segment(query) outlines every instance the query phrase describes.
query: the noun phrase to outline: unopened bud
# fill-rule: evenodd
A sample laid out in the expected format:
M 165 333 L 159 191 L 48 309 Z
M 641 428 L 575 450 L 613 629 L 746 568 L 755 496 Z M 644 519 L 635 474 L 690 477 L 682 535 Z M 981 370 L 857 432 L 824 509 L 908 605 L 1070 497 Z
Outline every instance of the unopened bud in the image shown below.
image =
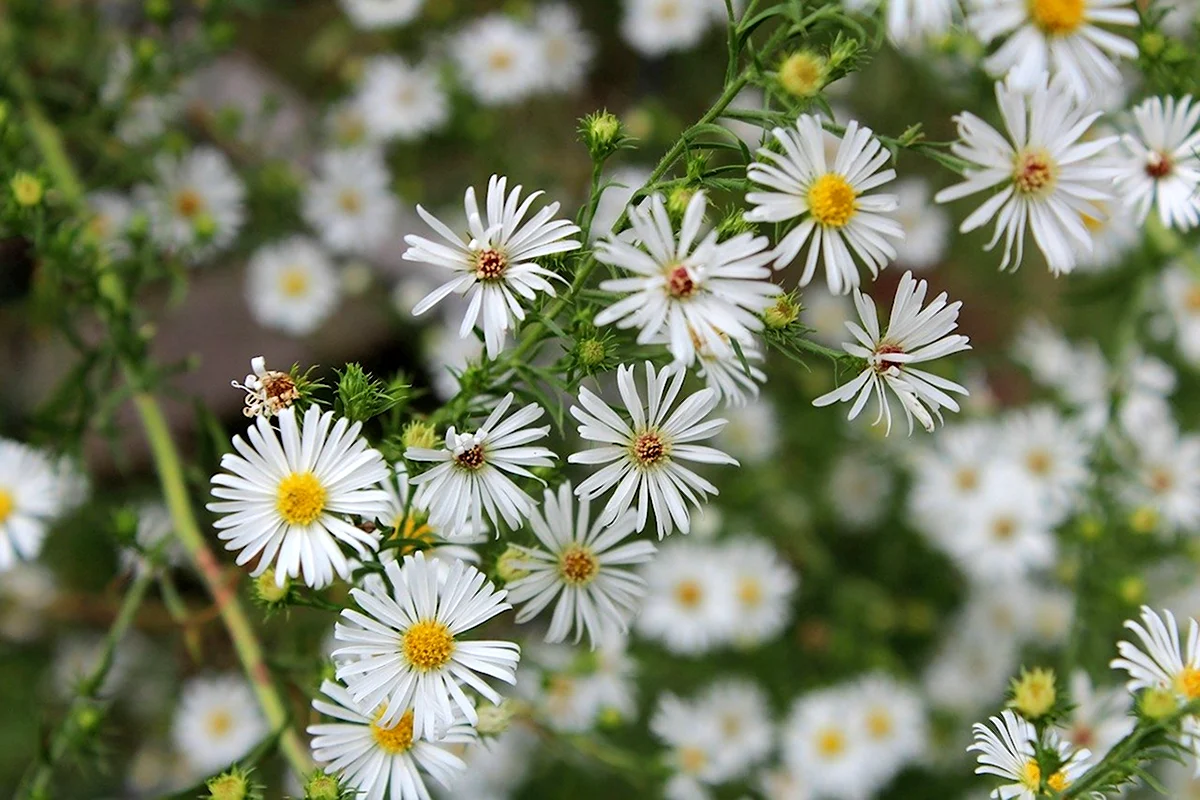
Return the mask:
M 764 311 L 763 316 L 764 322 L 769 329 L 780 330 L 788 327 L 798 319 L 800 311 L 800 306 L 790 294 L 779 295 L 774 304 Z
M 594 368 L 603 364 L 607 354 L 607 349 L 603 341 L 595 338 L 589 338 L 581 341 L 577 344 L 576 351 L 580 364 L 588 368 Z
M 780 85 L 787 93 L 800 98 L 810 98 L 818 94 L 825 86 L 828 74 L 828 64 L 825 58 L 810 50 L 801 50 L 791 54 L 780 64 L 777 74 L 777 79 Z
M 672 190 L 667 199 L 667 209 L 669 214 L 676 219 L 682 218 L 690 202 L 695 194 L 695 190 L 687 187 L 679 186 Z
M 1145 583 L 1139 576 L 1128 576 L 1120 581 L 1118 585 L 1118 593 L 1125 602 L 1131 605 L 1137 605 L 1143 601 L 1145 593 Z
M 478 719 L 476 730 L 482 735 L 498 735 L 508 729 L 514 715 L 514 705 L 511 701 L 506 699 L 499 705 L 488 704 L 477 709 Z
M 246 800 L 249 794 L 250 789 L 246 776 L 235 769 L 234 771 L 220 775 L 209 780 L 206 784 L 209 793 L 209 797 L 213 800 Z
M 1056 677 L 1053 670 L 1036 668 L 1030 671 L 1022 670 L 1020 677 L 1012 680 L 1012 698 L 1008 705 L 1027 719 L 1035 720 L 1047 714 L 1054 706 L 1056 699 Z
M 438 443 L 436 428 L 425 421 L 414 421 L 406 425 L 402 433 L 401 441 L 405 448 L 416 448 L 431 449 L 436 447 Z
M 1129 525 L 1134 532 L 1139 534 L 1146 535 L 1153 533 L 1157 530 L 1159 523 L 1159 516 L 1157 512 L 1153 507 L 1143 506 L 1134 510 L 1129 517 Z
M 341 787 L 337 779 L 318 770 L 308 780 L 305 786 L 305 800 L 339 800 L 343 794 Z
M 43 197 L 44 189 L 42 181 L 36 177 L 26 172 L 17 172 L 10 182 L 11 191 L 17 203 L 22 206 L 34 206 L 40 203 Z
M 1171 690 L 1159 688 L 1151 688 L 1144 691 L 1139 700 L 1139 711 L 1146 717 L 1153 720 L 1161 720 L 1171 716 L 1179 709 L 1179 703 L 1177 697 Z
M 496 565 L 496 574 L 506 583 L 517 580 L 528 575 L 528 571 L 515 565 L 518 563 L 527 560 L 528 556 L 522 551 L 514 546 L 510 545 L 498 559 Z
M 581 138 L 587 147 L 592 158 L 596 161 L 602 161 L 622 146 L 627 141 L 620 119 L 607 111 L 600 111 L 585 117 L 582 121 L 580 130 Z
M 269 568 L 254 580 L 254 589 L 258 600 L 267 605 L 278 605 L 285 602 L 291 587 L 291 580 L 285 576 L 282 586 L 277 582 L 276 573 L 273 568 Z

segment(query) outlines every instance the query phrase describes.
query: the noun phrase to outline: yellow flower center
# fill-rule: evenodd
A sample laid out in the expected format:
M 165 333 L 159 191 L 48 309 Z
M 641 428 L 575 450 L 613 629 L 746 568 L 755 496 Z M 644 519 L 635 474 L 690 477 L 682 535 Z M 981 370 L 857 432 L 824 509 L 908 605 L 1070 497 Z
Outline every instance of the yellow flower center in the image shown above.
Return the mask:
M 1008 541 L 1014 536 L 1017 530 L 1017 525 L 1013 519 L 1006 517 L 999 517 L 993 521 L 992 528 L 992 535 L 995 540 L 1000 541 Z
M 1192 284 L 1188 289 L 1184 298 L 1184 303 L 1185 307 L 1189 312 L 1196 313 L 1200 313 L 1200 284 Z
M 679 16 L 680 10 L 679 3 L 675 0 L 661 0 L 658 5 L 656 11 L 656 15 L 660 21 L 667 22 L 674 20 Z
M 1043 196 L 1053 191 L 1058 177 L 1058 166 L 1049 153 L 1042 149 L 1033 149 L 1020 152 L 1014 157 L 1013 170 L 1013 183 L 1017 192 L 1027 195 Z
M 667 456 L 667 445 L 658 434 L 652 431 L 646 431 L 636 436 L 631 448 L 633 456 L 638 466 L 643 468 L 653 466 L 664 460 Z
M 867 714 L 866 724 L 869 735 L 876 740 L 883 739 L 891 735 L 894 729 L 894 725 L 893 718 L 887 710 L 882 708 L 874 708 Z
M 674 588 L 674 592 L 675 598 L 679 605 L 687 609 L 694 609 L 699 605 L 703 597 L 703 590 L 697 581 L 686 579 L 677 583 Z
M 838 728 L 826 728 L 817 735 L 817 750 L 819 755 L 826 759 L 836 759 L 845 752 L 847 744 L 844 733 Z
M 290 474 L 279 483 L 277 494 L 277 509 L 285 521 L 294 525 L 309 525 L 323 513 L 327 498 L 326 490 L 315 476 L 310 472 Z
M 956 487 L 961 491 L 971 491 L 977 488 L 979 483 L 979 476 L 976 469 L 965 467 L 960 469 L 955 473 L 954 480 Z
M 679 749 L 678 754 L 679 765 L 682 772 L 690 774 L 695 774 L 703 770 L 708 761 L 706 753 L 698 747 L 684 746 Z
M 488 58 L 488 63 L 490 68 L 496 71 L 506 71 L 512 68 L 515 61 L 513 53 L 507 50 L 500 50 L 498 49 L 491 52 Z
M 0 487 L 0 524 L 3 524 L 12 514 L 16 505 L 14 495 L 8 490 Z
M 1051 36 L 1063 36 L 1074 32 L 1083 23 L 1086 9 L 1085 0 L 1029 0 L 1028 9 L 1033 22 L 1044 34 Z
M 1151 490 L 1157 494 L 1163 494 L 1170 491 L 1174 486 L 1175 482 L 1172 473 L 1167 469 L 1160 467 L 1156 467 L 1151 470 L 1148 476 L 1147 482 Z
M 820 224 L 827 227 L 841 228 L 847 225 L 857 211 L 857 193 L 844 177 L 835 173 L 827 173 L 819 177 L 808 189 L 807 200 L 810 211 Z
M 743 605 L 750 607 L 756 607 L 760 605 L 763 599 L 763 591 L 761 583 L 757 578 L 751 577 L 743 577 L 738 581 L 737 590 L 737 597 Z
M 359 192 L 352 189 L 344 189 L 339 194 L 337 200 L 339 206 L 346 214 L 358 214 L 362 208 L 362 198 Z
M 310 282 L 308 273 L 300 267 L 293 266 L 285 269 L 279 276 L 279 289 L 286 297 L 293 298 L 301 297 L 308 293 Z
M 575 544 L 567 548 L 561 553 L 559 561 L 559 570 L 565 582 L 572 585 L 580 586 L 588 584 L 595 578 L 599 570 L 599 563 L 590 550 L 582 545 Z
M 1065 790 L 1068 787 L 1069 783 L 1064 773 L 1060 771 L 1051 775 L 1046 782 L 1048 787 L 1056 791 L 1061 792 Z
M 1190 701 L 1200 698 L 1200 669 L 1189 666 L 1183 669 L 1175 678 L 1175 689 Z
M 408 514 L 401 513 L 397 515 L 393 522 L 394 533 L 393 538 L 408 540 L 414 540 L 432 543 L 434 536 L 433 528 L 427 523 L 427 515 L 414 511 Z M 398 555 L 404 555 L 410 553 L 415 549 L 415 545 L 409 545 L 399 549 Z
M 404 655 L 409 664 L 421 671 L 426 672 L 441 669 L 449 662 L 455 650 L 455 639 L 445 624 L 433 619 L 420 621 L 411 626 L 403 636 L 402 645 Z
M 1026 458 L 1026 464 L 1029 470 L 1033 473 L 1040 476 L 1046 476 L 1051 472 L 1053 465 L 1053 460 L 1050 454 L 1044 450 L 1036 449 L 1028 452 Z
M 183 189 L 176 193 L 174 200 L 175 209 L 178 215 L 187 219 L 191 219 L 199 215 L 205 208 L 205 203 L 203 197 L 192 188 Z
M 1021 779 L 1022 784 L 1027 788 L 1035 790 L 1040 789 L 1041 779 L 1041 772 L 1040 767 L 1036 760 L 1031 759 L 1024 764 Z
M 476 256 L 476 277 L 482 281 L 493 281 L 502 277 L 508 266 L 508 258 L 501 252 L 490 247 L 479 252 Z
M 234 726 L 233 716 L 230 712 L 224 709 L 218 709 L 209 713 L 205 719 L 204 725 L 205 729 L 209 736 L 215 739 L 223 738 L 230 733 Z
M 378 720 L 382 715 L 382 708 L 371 726 L 372 737 L 380 748 L 391 755 L 397 755 L 405 753 L 413 746 L 413 727 L 414 715 L 411 709 L 405 712 L 395 726 L 391 728 L 384 728 L 378 725 Z

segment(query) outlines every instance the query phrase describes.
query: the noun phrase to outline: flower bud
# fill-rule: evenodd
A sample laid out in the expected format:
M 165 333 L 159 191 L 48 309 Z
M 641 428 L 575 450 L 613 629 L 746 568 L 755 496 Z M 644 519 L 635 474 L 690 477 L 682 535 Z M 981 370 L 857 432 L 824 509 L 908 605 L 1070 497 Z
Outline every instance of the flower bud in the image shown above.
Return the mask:
M 1143 506 L 1136 509 L 1131 513 L 1128 521 L 1131 529 L 1137 534 L 1146 535 L 1153 533 L 1158 529 L 1159 517 L 1157 511 L 1153 508 L 1147 506 Z
M 687 187 L 679 186 L 671 191 L 667 199 L 667 210 L 673 219 L 678 219 L 682 218 L 687 208 L 695 193 L 695 190 Z
M 599 111 L 582 119 L 580 131 L 581 139 L 587 147 L 593 160 L 598 162 L 604 160 L 623 145 L 628 139 L 624 132 L 620 119 L 607 111 Z
M 482 735 L 497 735 L 507 730 L 511 723 L 515 710 L 514 703 L 506 698 L 500 705 L 487 704 L 477 709 L 478 719 L 476 730 Z
M 1140 697 L 1138 704 L 1139 710 L 1145 717 L 1156 721 L 1169 717 L 1179 709 L 1179 701 L 1175 694 L 1169 689 L 1157 688 L 1151 688 L 1144 691 Z
M 1118 585 L 1118 593 L 1125 602 L 1131 605 L 1136 605 L 1142 602 L 1145 594 L 1145 583 L 1139 576 L 1133 575 L 1125 578 L 1120 581 Z
M 417 448 L 432 449 L 438 445 L 438 438 L 435 427 L 424 421 L 414 421 L 407 424 L 403 430 L 401 440 L 404 448 Z
M 597 367 L 604 363 L 607 353 L 606 345 L 601 339 L 589 338 L 579 342 L 576 347 L 576 353 L 580 364 L 589 369 Z
M 245 774 L 235 768 L 231 771 L 210 779 L 206 784 L 211 800 L 246 800 L 250 796 L 251 788 Z
M 1056 701 L 1056 677 L 1053 670 L 1037 668 L 1030 671 L 1023 670 L 1019 678 L 1013 679 L 1011 688 L 1012 696 L 1009 706 L 1027 719 L 1035 720 L 1047 714 L 1053 707 Z
M 310 776 L 305 786 L 305 800 L 340 800 L 344 793 L 336 777 L 328 775 L 319 770 Z
M 269 606 L 278 606 L 286 603 L 291 587 L 291 579 L 285 577 L 282 587 L 278 585 L 274 568 L 269 568 L 254 580 L 254 590 L 256 599 L 263 604 Z
M 810 50 L 801 50 L 791 54 L 780 64 L 777 74 L 777 79 L 781 87 L 789 94 L 799 98 L 810 98 L 816 96 L 825 86 L 828 75 L 828 64 L 825 58 Z
M 763 321 L 769 329 L 779 330 L 788 327 L 798 319 L 800 311 L 800 306 L 791 294 L 785 294 L 779 296 L 773 305 L 766 309 L 763 314 Z
M 26 172 L 17 172 L 10 182 L 11 191 L 17 203 L 22 206 L 28 207 L 37 205 L 41 202 L 44 192 L 44 186 L 41 180 Z
M 528 571 L 518 567 L 514 564 L 527 559 L 526 554 L 511 544 L 497 560 L 496 565 L 496 574 L 506 583 L 512 582 L 528 575 Z

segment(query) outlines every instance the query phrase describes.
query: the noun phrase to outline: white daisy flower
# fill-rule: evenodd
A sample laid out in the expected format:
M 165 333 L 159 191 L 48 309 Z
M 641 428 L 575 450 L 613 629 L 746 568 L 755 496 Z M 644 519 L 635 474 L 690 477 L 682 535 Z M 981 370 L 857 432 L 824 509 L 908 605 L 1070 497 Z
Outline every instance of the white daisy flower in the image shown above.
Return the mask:
M 533 478 L 527 467 L 552 467 L 555 454 L 544 447 L 528 445 L 548 434 L 550 425 L 534 428 L 526 427 L 544 415 L 543 409 L 535 403 L 525 406 L 505 420 L 501 421 L 515 398 L 511 392 L 502 399 L 479 429 L 472 433 L 460 433 L 452 426 L 447 430 L 444 449 L 408 448 L 404 456 L 409 460 L 438 462 L 436 466 L 410 480 L 418 487 L 414 500 L 417 509 L 428 512 L 434 525 L 451 530 L 462 530 L 468 523 L 477 529 L 484 529 L 484 512 L 494 525 L 502 518 L 510 528 L 517 529 L 535 506 L 535 501 L 504 473 Z
M 1139 17 L 1129 0 L 969 0 L 966 24 L 984 43 L 1005 39 L 999 49 L 984 60 L 983 67 L 996 77 L 1007 76 L 1013 88 L 1022 91 L 1034 90 L 1048 71 L 1052 77 L 1061 76 L 1075 98 L 1081 101 L 1113 84 L 1122 82 L 1121 74 L 1114 63 L 1116 59 L 1137 57 L 1137 45 L 1107 30 L 1107 26 L 1137 26 Z
M 364 123 L 369 133 L 374 139 L 388 141 L 395 139 L 405 141 L 414 140 L 444 127 L 450 116 L 449 98 L 442 87 L 436 68 L 429 65 L 411 66 L 397 56 L 377 56 L 366 60 L 356 97 L 357 107 L 361 109 Z
M 263 327 L 279 330 L 293 336 L 305 336 L 317 330 L 335 311 L 340 300 L 341 286 L 337 272 L 324 251 L 312 240 L 298 235 L 280 242 L 259 248 L 250 259 L 247 268 L 246 297 L 253 317 Z
M 560 2 L 554 2 L 537 8 L 534 22 L 536 36 L 540 39 L 542 62 L 542 88 L 555 92 L 565 92 L 577 90 L 584 82 L 588 69 L 596 51 L 592 38 L 582 29 L 578 12 L 572 7 Z
M 774 727 L 767 698 L 759 686 L 749 681 L 737 679 L 725 679 L 709 686 L 695 702 L 701 714 L 716 717 L 721 740 L 722 782 L 742 778 L 765 761 L 774 748 Z
M 934 418 L 941 422 L 941 408 L 959 411 L 959 405 L 947 392 L 966 395 L 966 389 L 958 384 L 911 366 L 970 349 L 968 336 L 950 333 L 956 329 L 960 302 L 948 303 L 945 291 L 924 307 L 928 286 L 925 280 L 917 281 L 906 271 L 897 288 L 888 327 L 881 333 L 874 303 L 856 289 L 854 299 L 863 327 L 847 320 L 846 325 L 857 342 L 843 344 L 843 349 L 851 355 L 866 360 L 865 368 L 854 380 L 814 400 L 814 406 L 822 407 L 837 402 L 853 402 L 848 419 L 856 418 L 873 394 L 880 408 L 875 423 L 886 418 L 889 433 L 892 420 L 891 409 L 886 390 L 890 390 L 901 402 L 911 435 L 914 416 L 928 432 L 935 428 Z
M 760 396 L 743 406 L 731 405 L 723 411 L 727 417 L 727 425 L 717 434 L 716 441 L 718 448 L 733 455 L 746 464 L 762 464 L 777 451 L 780 440 L 780 427 L 774 405 L 765 396 Z
M 711 23 L 710 0 L 624 0 L 624 11 L 620 25 L 621 37 L 632 47 L 642 55 L 657 58 L 673 51 L 686 50 L 698 45 Z
M 354 788 L 360 800 L 429 800 L 430 794 L 425 784 L 425 776 L 431 777 L 443 787 L 448 787 L 467 766 L 459 756 L 461 746 L 476 741 L 476 732 L 459 717 L 447 727 L 444 735 L 435 743 L 414 737 L 414 715 L 411 709 L 403 713 L 393 726 L 381 726 L 380 713 L 366 713 L 343 686 L 326 680 L 321 687 L 322 697 L 313 698 L 313 709 L 339 722 L 308 725 L 307 732 L 313 736 L 312 748 L 314 760 L 332 774 L 340 775 L 345 785 Z
M 174 523 L 166 506 L 160 502 L 147 502 L 137 510 L 137 523 L 134 538 L 134 546 L 123 547 L 118 555 L 122 570 L 138 574 L 158 564 L 175 567 L 186 563 L 187 556 L 179 539 L 174 536 Z
M 1130 619 L 1125 622 L 1125 627 L 1133 631 L 1140 641 L 1140 645 L 1127 641 L 1119 642 L 1117 646 L 1119 657 L 1110 663 L 1111 668 L 1125 670 L 1131 676 L 1125 687 L 1132 693 L 1145 689 L 1171 690 L 1183 703 L 1200 699 L 1200 626 L 1195 619 L 1189 619 L 1186 644 L 1181 644 L 1180 634 L 1174 615 L 1167 609 L 1158 614 L 1144 605 L 1141 610 L 1141 623 Z M 1192 736 L 1192 744 L 1199 744 L 1200 740 Z M 1195 717 L 1186 722 L 1195 723 Z
M 527 571 L 528 575 L 507 584 L 510 602 L 523 606 L 515 617 L 518 623 L 529 622 L 555 601 L 554 614 L 545 637 L 547 642 L 562 642 L 574 630 L 576 644 L 586 632 L 593 649 L 606 632 L 614 629 L 624 633 L 645 592 L 645 580 L 624 567 L 652 560 L 657 548 L 647 541 L 621 543 L 636 531 L 636 518 L 631 510 L 607 525 L 590 519 L 590 501 L 580 499 L 577 514 L 570 482 L 564 482 L 556 492 L 546 489 L 542 509 L 531 511 L 529 523 L 542 548 L 518 548 L 525 557 L 513 562 L 514 567 Z
M 1179 531 L 1195 531 L 1200 524 L 1200 436 L 1180 433 L 1172 421 L 1166 420 L 1143 426 L 1134 440 L 1136 457 L 1131 469 L 1133 481 L 1123 492 L 1124 499 L 1131 505 L 1144 506 L 1154 511 L 1164 533 Z
M 37 563 L 19 563 L 6 569 L 0 568 L 3 578 L 0 582 L 0 637 L 19 645 L 37 638 L 43 631 L 43 618 L 58 597 L 58 586 L 53 572 Z
M 87 227 L 89 232 L 93 235 L 101 250 L 114 258 L 124 258 L 130 253 L 130 247 L 125 238 L 130 221 L 134 213 L 134 206 L 129 197 L 121 193 L 112 191 L 97 191 L 88 194 L 86 200 L 91 213 Z
M 958 0 L 887 0 L 885 12 L 888 35 L 895 44 L 908 48 L 916 48 L 928 39 L 939 37 L 948 33 L 958 13 Z M 844 0 L 844 6 L 853 11 L 873 13 L 881 0 Z
M 419 316 L 453 293 L 466 297 L 469 302 L 460 330 L 460 337 L 466 337 L 480 320 L 489 358 L 495 358 L 502 349 L 508 330 L 526 318 L 520 301 L 533 302 L 539 292 L 556 295 L 549 278 L 562 279 L 537 264 L 535 260 L 579 249 L 580 242 L 572 238 L 581 230 L 569 221 L 555 218 L 561 204 L 556 202 L 544 207 L 529 219 L 525 219 L 532 204 L 543 192 L 534 192 L 521 201 L 522 186 L 518 185 L 506 194 L 507 178 L 494 175 L 489 180 L 486 204 L 486 218 L 480 216 L 474 186 L 466 189 L 464 205 L 469 234 L 465 240 L 418 204 L 417 213 L 446 243 L 408 234 L 404 239 L 409 246 L 402 258 L 450 270 L 455 275 L 414 306 L 413 314 Z
M 641 573 L 647 584 L 647 594 L 635 622 L 637 633 L 644 638 L 659 641 L 672 653 L 688 656 L 697 656 L 710 651 L 729 640 L 740 622 L 736 597 L 730 583 L 725 554 L 709 547 L 684 540 L 673 540 L 661 548 L 657 557 L 642 568 Z
M 861 729 L 849 712 L 855 705 L 854 687 L 839 686 L 809 693 L 796 701 L 782 731 L 782 750 L 785 763 L 796 774 L 805 776 L 815 796 L 835 800 L 859 800 L 872 796 L 882 787 L 881 776 L 869 759 L 874 758 L 874 750 L 868 747 L 868 733 Z
M 1200 367 L 1200 279 L 1184 266 L 1173 265 L 1161 273 L 1161 296 L 1174 324 L 1175 344 L 1181 355 L 1192 365 Z
M 1058 730 L 1063 739 L 1076 748 L 1085 748 L 1091 751 L 1096 758 L 1103 758 L 1113 746 L 1131 732 L 1135 726 L 1136 720 L 1130 714 L 1132 699 L 1130 694 L 1119 687 L 1111 689 L 1098 689 L 1094 687 L 1090 678 L 1084 670 L 1078 669 L 1070 675 L 1069 694 L 1072 708 L 1065 718 L 1060 721 Z
M 932 194 L 927 181 L 920 177 L 904 178 L 896 183 L 897 207 L 893 215 L 904 231 L 904 239 L 896 245 L 898 263 L 919 272 L 939 264 L 949 243 L 950 221 L 945 210 L 932 202 Z
M 1112 174 L 1104 153 L 1117 139 L 1111 136 L 1082 139 L 1101 112 L 1086 114 L 1077 106 L 1062 80 L 1047 84 L 1043 75 L 1042 81 L 1027 92 L 1011 84 L 996 83 L 996 96 L 1011 142 L 973 113 L 963 112 L 955 117 L 961 141 L 951 145 L 954 155 L 970 163 L 963 182 L 937 192 L 935 201 L 944 203 L 997 187 L 1002 187 L 961 223 L 960 231 L 966 233 L 997 217 L 996 231 L 985 249 L 991 250 L 1004 236 L 1005 248 L 1001 269 L 1019 267 L 1023 259 L 1025 234 L 1027 226 L 1053 274 L 1069 273 L 1075 266 L 1078 251 L 1090 252 L 1092 239 L 1083 218 L 1102 218 L 1104 213 L 1096 203 L 1111 205 L 1113 197 L 1107 186 Z
M 340 545 L 350 545 L 360 557 L 379 548 L 379 534 L 365 532 L 344 517 L 352 514 L 372 521 L 383 509 L 387 495 L 373 486 L 388 475 L 382 456 L 360 437 L 361 423 L 353 423 L 311 406 L 298 424 L 295 407 L 278 413 L 279 431 L 262 415 L 247 430 L 249 444 L 238 435 L 233 438 L 234 453 L 225 453 L 220 464 L 225 471 L 212 477 L 215 501 L 206 507 L 220 517 L 214 524 L 228 551 L 240 551 L 236 561 L 240 566 L 257 559 L 252 574 L 258 576 L 274 565 L 277 582 L 281 587 L 288 578 L 299 578 L 316 589 L 330 584 L 335 574 L 346 580 L 349 576 L 349 563 Z
M 427 514 L 416 507 L 409 476 L 403 464 L 395 464 L 395 478 L 389 477 L 379 484 L 387 495 L 386 509 L 376 518 L 380 524 L 394 529 L 393 536 L 400 539 L 426 542 L 431 546 L 424 551 L 429 559 L 461 560 L 477 565 L 481 560 L 478 552 L 471 547 L 491 540 L 487 528 L 478 528 L 469 523 L 465 527 L 454 529 L 444 529 L 432 524 Z M 407 555 L 409 551 L 386 546 L 381 550 L 380 560 L 385 562 L 393 560 L 399 555 Z
M 960 567 L 972 578 L 981 582 L 1009 582 L 1023 578 L 1035 571 L 1053 567 L 1057 551 L 1052 518 L 1043 492 L 1025 476 L 1010 467 L 991 470 L 987 474 L 988 481 L 975 501 L 963 509 L 956 525 L 936 532 L 937 543 L 955 558 Z
M 398 203 L 389 188 L 391 178 L 381 153 L 373 147 L 326 151 L 318 156 L 316 176 L 305 190 L 301 207 L 305 219 L 318 233 L 323 244 L 334 252 L 365 254 L 380 246 L 392 232 L 398 213 Z
M 1082 498 L 1083 491 L 1092 478 L 1089 464 L 1090 444 L 1074 421 L 1065 418 L 1050 406 L 1034 406 L 1015 413 L 1005 422 L 1000 441 L 1004 452 L 1044 494 L 1047 514 L 1054 521 L 1060 521 L 1076 508 Z
M 199 146 L 180 159 L 161 154 L 154 162 L 157 180 L 152 192 L 148 208 L 151 221 L 151 233 L 156 243 L 166 250 L 185 251 L 188 256 L 198 258 L 205 257 L 227 247 L 234 241 L 245 219 L 244 199 L 245 191 L 243 183 L 222 152 L 210 146 Z
M 0 439 L 0 575 L 21 562 L 35 559 L 40 554 L 48 527 L 66 508 L 65 488 L 55 465 L 47 455 L 26 445 L 13 441 Z
M 615 487 L 598 523 L 606 526 L 624 515 L 636 498 L 637 530 L 644 530 L 652 506 L 660 540 L 676 527 L 686 534 L 691 526 L 685 499 L 698 509 L 706 496 L 719 494 L 715 486 L 678 462 L 737 465 L 737 460 L 712 447 L 692 443 L 710 438 L 725 426 L 724 419 L 705 420 L 718 404 L 717 394 L 707 388 L 690 395 L 671 413 L 687 373 L 675 365 L 657 371 L 649 360 L 645 364 L 648 409 L 644 404 L 634 382 L 634 366 L 619 366 L 617 380 L 622 400 L 632 426 L 586 387 L 580 387 L 578 401 L 569 411 L 581 423 L 577 431 L 581 438 L 604 445 L 570 455 L 569 463 L 606 465 L 575 488 L 576 495 L 590 501 Z
M 1115 159 L 1115 185 L 1126 205 L 1136 211 L 1138 224 L 1144 223 L 1152 207 L 1156 208 L 1163 226 L 1186 231 L 1200 223 L 1200 104 L 1194 104 L 1191 95 L 1181 99 L 1156 97 L 1148 98 L 1132 110 L 1137 132 L 1123 135 L 1121 141 L 1127 157 Z
M 425 0 L 339 0 L 343 9 L 354 25 L 361 29 L 370 30 L 404 25 L 414 19 L 420 11 Z
M 670 351 L 676 360 L 691 366 L 699 349 L 707 349 L 721 359 L 735 356 L 730 339 L 751 345 L 754 332 L 763 328 L 759 315 L 782 290 L 768 281 L 771 256 L 768 239 L 744 233 L 720 243 L 715 229 L 698 241 L 708 199 L 698 190 L 689 201 L 678 237 L 668 215 L 663 197 L 657 194 L 628 211 L 635 245 L 623 235 L 597 243 L 595 250 L 597 261 L 635 273 L 630 277 L 605 280 L 599 285 L 602 290 L 628 294 L 596 315 L 595 324 L 639 329 L 638 342 L 645 345 L 661 335 L 668 337 Z
M 266 720 L 262 717 L 257 700 L 246 681 L 238 675 L 196 677 L 184 685 L 171 728 L 172 739 L 178 753 L 185 758 L 197 777 L 214 774 L 224 769 L 247 754 L 270 733 Z
M 476 568 L 460 560 L 443 567 L 419 552 L 384 567 L 391 590 L 381 584 L 368 589 L 352 588 L 351 595 L 362 610 L 344 609 L 334 631 L 336 639 L 346 645 L 332 654 L 342 660 L 335 673 L 361 708 L 378 709 L 376 723 L 393 727 L 411 710 L 415 738 L 437 739 L 460 713 L 473 725 L 479 720 L 472 702 L 463 691 L 462 684 L 496 704 L 501 697 L 480 675 L 513 684 L 521 649 L 510 641 L 465 641 L 461 635 L 512 607 L 505 601 L 506 591 L 497 591 Z
M 708 713 L 668 692 L 659 696 L 649 724 L 651 733 L 661 742 L 670 748 L 667 760 L 674 774 L 664 789 L 664 797 L 668 800 L 694 800 L 709 796 L 704 788 L 722 782 L 726 777 L 724 738 L 716 715 Z
M 1045 795 L 1048 790 L 1063 791 L 1089 769 L 1090 752 L 1085 749 L 1074 750 L 1052 731 L 1047 732 L 1044 748 L 1057 751 L 1060 763 L 1055 772 L 1045 775 L 1037 756 L 1038 736 L 1034 726 L 1010 710 L 1004 710 L 1000 717 L 990 717 L 991 728 L 979 722 L 973 725 L 975 741 L 967 750 L 978 753 L 976 774 L 993 775 L 1010 782 L 995 790 L 990 796 L 1007 800 L 1034 800 Z
M 779 636 L 790 621 L 792 600 L 799 583 L 797 575 L 771 544 L 759 537 L 741 536 L 722 543 L 719 556 L 727 573 L 735 599 L 737 623 L 733 631 L 734 640 L 741 646 L 757 646 L 772 640 Z
M 757 152 L 764 159 L 750 164 L 747 177 L 764 189 L 747 193 L 746 201 L 754 207 L 744 215 L 749 222 L 777 223 L 799 218 L 800 223 L 786 234 L 775 249 L 775 268 L 790 264 L 807 244 L 808 254 L 799 284 L 804 287 L 813 279 L 819 258 L 823 262 L 829 291 L 843 295 L 861 284 L 856 258 L 865 264 L 873 277 L 897 255 L 895 244 L 906 235 L 898 222 L 885 214 L 898 208 L 897 196 L 869 192 L 895 179 L 894 169 L 879 169 L 892 157 L 870 130 L 851 120 L 839 142 L 832 164 L 828 164 L 821 118 L 806 113 L 798 118 L 795 130 L 773 129 L 772 134 L 784 151 L 780 154 L 764 147 Z
M 885 785 L 907 765 L 921 762 L 928 754 L 930 736 L 925 704 L 914 689 L 885 674 L 880 673 L 867 676 L 859 680 L 852 690 L 854 701 L 852 711 L 858 724 L 865 733 L 865 747 L 869 751 L 868 762 L 877 773 L 880 784 Z
M 541 43 L 536 33 L 502 13 L 492 13 L 475 19 L 453 36 L 450 46 L 450 54 L 457 67 L 459 78 L 467 90 L 482 104 L 496 106 L 515 103 L 527 98 L 544 83 Z

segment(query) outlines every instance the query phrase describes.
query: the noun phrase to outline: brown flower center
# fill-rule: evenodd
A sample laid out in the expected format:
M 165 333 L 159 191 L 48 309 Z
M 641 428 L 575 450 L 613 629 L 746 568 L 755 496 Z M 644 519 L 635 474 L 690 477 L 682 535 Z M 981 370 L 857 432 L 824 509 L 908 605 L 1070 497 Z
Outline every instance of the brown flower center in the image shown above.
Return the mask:
M 477 444 L 458 455 L 454 458 L 456 464 L 463 468 L 470 470 L 477 470 L 483 466 L 486 460 L 485 453 L 481 445 Z
M 640 434 L 635 438 L 632 447 L 632 453 L 639 467 L 647 467 L 655 465 L 665 459 L 667 454 L 667 446 L 656 432 L 648 431 Z
M 502 277 L 508 266 L 508 258 L 498 250 L 488 248 L 479 252 L 476 257 L 476 275 L 480 280 L 487 281 L 497 280 Z
M 1057 181 L 1058 167 L 1046 150 L 1034 149 L 1018 153 L 1014 160 L 1013 183 L 1018 192 L 1028 195 L 1044 195 L 1052 191 Z
M 687 267 L 680 265 L 669 270 L 667 274 L 667 293 L 673 297 L 680 298 L 689 297 L 695 293 L 697 286 Z

